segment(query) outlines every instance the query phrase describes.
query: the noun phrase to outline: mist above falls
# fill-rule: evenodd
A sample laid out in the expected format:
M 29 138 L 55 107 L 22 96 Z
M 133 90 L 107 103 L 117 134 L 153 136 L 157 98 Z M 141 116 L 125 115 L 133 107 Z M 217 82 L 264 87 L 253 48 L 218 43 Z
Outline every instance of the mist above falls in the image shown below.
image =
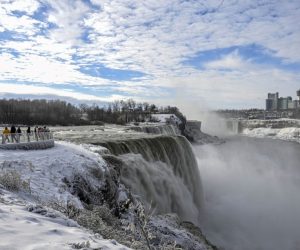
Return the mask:
M 240 250 L 261 249 L 266 250 L 270 249 L 274 250 L 279 249 L 291 250 L 300 249 L 300 144 L 267 139 L 235 138 L 221 145 L 207 145 L 194 147 L 201 175 L 204 193 L 205 205 L 204 211 L 206 219 L 203 224 L 204 232 L 212 242 L 226 249 Z

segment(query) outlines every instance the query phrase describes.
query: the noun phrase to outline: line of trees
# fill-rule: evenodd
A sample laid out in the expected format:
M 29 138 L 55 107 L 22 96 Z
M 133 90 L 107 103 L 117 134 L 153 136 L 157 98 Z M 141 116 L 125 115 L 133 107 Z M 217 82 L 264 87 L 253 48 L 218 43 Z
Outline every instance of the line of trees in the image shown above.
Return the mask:
M 108 123 L 125 124 L 128 122 L 142 122 L 151 119 L 151 114 L 156 113 L 171 113 L 177 115 L 180 119 L 185 121 L 185 118 L 178 108 L 169 106 L 165 107 L 158 107 L 154 104 L 150 104 L 146 102 L 142 103 L 136 102 L 132 99 L 126 100 L 115 101 L 103 107 L 100 107 L 95 104 L 91 106 L 83 104 L 76 106 L 61 100 L 47 100 L 43 99 L 35 100 L 13 99 L 0 99 L 0 123 L 5 124 L 16 124 L 33 125 L 37 124 L 54 125 L 84 125 Z
M 57 100 L 33 100 L 11 99 L 7 100 L 3 98 L 0 102 L 0 119 L 1 123 L 8 124 L 24 124 L 28 125 L 41 124 L 45 124 L 54 125 L 59 124 L 61 125 L 76 124 L 80 121 L 81 113 L 80 109 L 77 108 L 69 103 L 63 101 Z

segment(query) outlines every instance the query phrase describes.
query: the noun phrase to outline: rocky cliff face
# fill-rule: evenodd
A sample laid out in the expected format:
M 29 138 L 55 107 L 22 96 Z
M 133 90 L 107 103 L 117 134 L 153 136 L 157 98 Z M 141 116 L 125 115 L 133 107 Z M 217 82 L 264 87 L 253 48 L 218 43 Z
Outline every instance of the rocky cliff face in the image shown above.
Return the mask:
M 199 144 L 218 143 L 224 142 L 218 138 L 219 137 L 208 135 L 210 134 L 203 133 L 201 130 L 201 122 L 199 121 L 187 121 L 187 122 L 183 131 L 183 134 L 187 139 L 193 143 Z

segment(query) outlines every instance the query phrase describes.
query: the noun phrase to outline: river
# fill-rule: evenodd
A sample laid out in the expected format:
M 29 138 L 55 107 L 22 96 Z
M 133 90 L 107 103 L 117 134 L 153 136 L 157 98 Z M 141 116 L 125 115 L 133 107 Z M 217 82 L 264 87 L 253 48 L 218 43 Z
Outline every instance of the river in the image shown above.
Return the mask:
M 204 220 L 202 224 L 203 231 L 213 243 L 225 249 L 238 250 L 258 249 L 269 250 L 293 250 L 300 249 L 300 144 L 271 139 L 264 139 L 241 137 L 233 137 L 227 139 L 226 143 L 219 145 L 194 146 L 202 181 L 205 202 L 204 207 Z

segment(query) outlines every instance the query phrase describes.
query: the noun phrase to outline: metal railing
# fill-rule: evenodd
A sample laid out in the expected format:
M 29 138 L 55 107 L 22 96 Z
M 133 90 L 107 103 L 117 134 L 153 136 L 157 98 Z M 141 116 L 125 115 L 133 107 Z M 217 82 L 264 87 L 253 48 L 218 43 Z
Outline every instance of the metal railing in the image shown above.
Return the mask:
M 53 140 L 53 133 L 51 132 L 33 132 L 29 133 L 16 133 L 2 134 L 2 144 L 4 144 L 11 143 L 9 144 L 16 143 L 27 143 L 41 141 L 49 140 Z

